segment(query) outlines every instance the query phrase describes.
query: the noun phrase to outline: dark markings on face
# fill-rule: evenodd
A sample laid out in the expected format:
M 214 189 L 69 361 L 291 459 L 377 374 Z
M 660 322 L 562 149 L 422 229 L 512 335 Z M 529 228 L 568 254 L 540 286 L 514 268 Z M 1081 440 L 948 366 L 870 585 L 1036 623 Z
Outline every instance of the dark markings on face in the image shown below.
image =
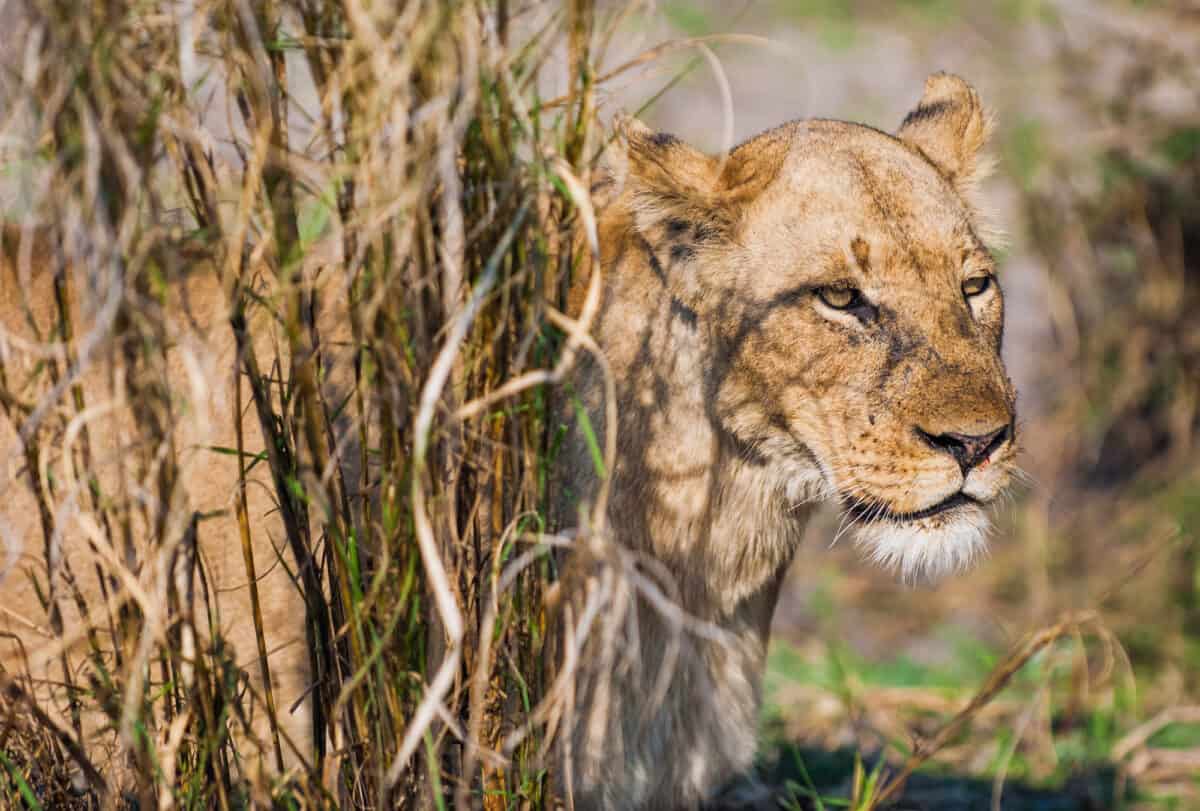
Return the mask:
M 859 267 L 864 274 L 869 274 L 871 270 L 870 259 L 870 248 L 867 242 L 860 236 L 856 236 L 851 243 L 852 252 Z
M 656 147 L 664 148 L 679 143 L 679 139 L 672 134 L 664 132 L 656 132 L 650 138 L 650 143 Z
M 679 219 L 669 219 L 666 223 L 666 236 L 672 240 L 678 240 L 688 231 L 689 225 L 686 221 Z
M 996 353 L 999 355 L 1002 349 L 1005 325 L 1005 319 L 1001 317 L 996 331 L 995 348 Z M 998 287 L 998 283 L 994 279 L 993 284 L 997 284 L 996 294 L 1000 299 L 1001 306 L 1003 306 L 1003 295 L 1002 290 Z
M 896 200 L 889 192 L 889 188 L 896 188 L 898 184 L 891 184 L 881 180 L 858 155 L 851 153 L 857 171 L 858 179 L 882 222 L 887 223 L 893 232 L 893 241 L 905 251 L 919 281 L 924 281 L 923 266 L 921 260 L 916 251 L 916 240 L 904 224 L 907 212 L 902 211 L 896 204 Z
M 956 309 L 954 312 L 954 324 L 958 335 L 965 339 L 970 338 L 974 332 L 972 319 L 970 313 L 970 306 L 968 303 L 965 309 Z
M 754 443 L 743 440 L 723 425 L 718 423 L 721 437 L 727 442 L 732 453 L 743 463 L 756 467 L 764 467 L 771 461 Z
M 702 223 L 696 223 L 693 229 L 693 235 L 696 241 L 702 243 L 712 240 L 716 237 L 716 233 L 714 229 Z
M 651 245 L 643 238 L 639 237 L 640 244 L 646 256 L 649 265 L 652 271 L 660 281 L 665 285 L 667 281 L 666 274 Z
M 691 245 L 683 244 L 674 244 L 670 250 L 670 256 L 672 263 L 676 263 L 688 260 L 693 257 L 695 252 Z
M 670 305 L 670 309 L 672 316 L 677 318 L 690 329 L 695 329 L 697 321 L 697 313 L 677 298 L 672 297 Z
M 879 320 L 882 334 L 887 344 L 887 353 L 875 388 L 881 389 L 885 386 L 898 367 L 908 358 L 913 357 L 918 349 L 926 344 L 924 337 L 902 326 L 894 311 L 887 307 L 881 305 Z

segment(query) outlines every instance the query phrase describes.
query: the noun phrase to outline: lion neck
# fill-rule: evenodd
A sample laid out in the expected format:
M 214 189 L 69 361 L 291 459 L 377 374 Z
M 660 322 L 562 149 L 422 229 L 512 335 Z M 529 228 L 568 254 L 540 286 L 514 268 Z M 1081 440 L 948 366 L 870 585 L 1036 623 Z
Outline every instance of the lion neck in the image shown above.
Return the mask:
M 769 630 L 784 573 L 812 509 L 787 491 L 788 471 L 732 438 L 717 416 L 715 390 L 721 371 L 718 350 L 702 318 L 669 295 L 666 266 L 631 232 L 602 239 L 609 251 L 603 263 L 605 300 L 595 331 L 617 386 L 618 450 L 607 516 L 612 535 L 624 545 L 652 557 L 674 582 L 664 590 L 692 617 L 716 626 L 724 633 L 714 636 L 683 630 L 643 599 L 637 604 L 635 669 L 612 668 L 610 689 L 581 688 L 575 713 L 583 720 L 575 734 L 577 807 L 696 807 L 722 784 L 747 769 L 753 756 Z M 596 473 L 579 430 L 572 439 L 570 492 L 595 493 Z M 581 391 L 595 427 L 602 425 L 602 380 L 600 366 L 590 366 Z M 650 688 L 665 665 L 672 669 L 670 687 L 654 705 Z M 672 740 L 688 742 L 686 759 L 668 748 Z M 802 481 L 816 472 L 797 468 Z M 597 728 L 591 722 L 595 716 L 608 719 Z
M 775 585 L 798 544 L 812 509 L 795 484 L 820 478 L 814 463 L 801 459 L 782 461 L 735 439 L 716 412 L 717 390 L 722 374 L 722 351 L 704 319 L 671 295 L 667 283 L 672 270 L 669 250 L 657 250 L 640 236 L 627 232 L 606 268 L 606 300 L 598 332 L 618 385 L 618 456 L 609 515 L 616 538 L 661 560 L 677 579 L 682 602 L 689 611 L 708 620 L 746 620 L 748 611 L 765 636 L 775 604 Z

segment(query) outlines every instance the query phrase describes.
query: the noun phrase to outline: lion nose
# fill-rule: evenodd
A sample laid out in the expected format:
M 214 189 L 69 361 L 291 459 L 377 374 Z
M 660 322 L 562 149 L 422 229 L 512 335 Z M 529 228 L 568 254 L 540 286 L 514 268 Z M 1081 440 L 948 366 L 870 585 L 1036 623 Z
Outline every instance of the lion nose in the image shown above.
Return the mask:
M 1012 424 L 1010 423 L 1000 428 L 984 434 L 972 435 L 955 432 L 948 432 L 934 435 L 918 427 L 916 431 L 921 438 L 933 448 L 950 454 L 957 462 L 964 476 L 977 466 L 989 458 L 993 452 L 1010 439 L 1012 434 Z

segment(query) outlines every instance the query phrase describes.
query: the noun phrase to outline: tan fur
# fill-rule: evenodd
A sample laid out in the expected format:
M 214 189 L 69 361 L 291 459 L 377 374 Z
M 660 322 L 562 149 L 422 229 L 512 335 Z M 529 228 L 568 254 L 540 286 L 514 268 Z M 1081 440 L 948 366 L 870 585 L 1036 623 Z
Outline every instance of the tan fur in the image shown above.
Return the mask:
M 629 121 L 622 125 L 627 154 L 619 157 L 600 221 L 604 301 L 596 334 L 617 384 L 618 450 L 607 517 L 608 535 L 674 579 L 685 612 L 727 634 L 721 641 L 679 627 L 642 597 L 615 632 L 594 634 L 582 661 L 599 664 L 580 681 L 569 745 L 577 809 L 693 809 L 751 764 L 768 630 L 782 576 L 814 504 L 827 499 L 860 506 L 854 517 L 864 553 L 912 578 L 935 577 L 965 565 L 981 546 L 987 523 L 983 507 L 1008 483 L 1013 456 L 1014 394 L 1001 362 L 1002 303 L 998 285 L 969 302 L 961 286 L 969 276 L 992 272 L 993 261 L 977 234 L 977 214 L 963 196 L 977 180 L 988 122 L 975 92 L 959 78 L 939 73 L 896 137 L 857 124 L 819 120 L 790 122 L 715 158 Z M 600 480 L 582 431 L 576 430 L 567 450 L 564 516 L 577 515 L 571 499 L 593 499 Z M 979 435 L 1007 428 L 984 461 L 964 473 L 951 453 L 917 433 Z M 858 288 L 873 308 L 860 317 L 822 305 L 816 289 L 838 285 Z M 604 582 L 582 551 L 566 563 L 574 618 L 590 593 L 580 584 Z M 580 389 L 593 426 L 603 427 L 601 368 L 593 366 Z M 650 704 L 658 669 L 678 651 L 663 702 Z M 961 492 L 971 499 L 931 516 L 911 516 Z
M 1008 482 L 1015 442 L 1009 440 L 965 478 L 956 462 L 914 432 L 975 434 L 1012 423 L 1014 397 L 999 357 L 1002 311 L 998 287 L 970 306 L 959 288 L 965 274 L 990 270 L 992 261 L 977 235 L 977 214 L 963 198 L 977 180 L 988 123 L 974 91 L 956 77 L 938 75 L 896 138 L 859 125 L 830 121 L 796 121 L 760 136 L 724 156 L 709 156 L 630 121 L 622 127 L 626 151 L 600 220 L 604 303 L 596 333 L 617 380 L 618 451 L 607 521 L 609 534 L 677 587 L 676 599 L 697 625 L 684 631 L 643 599 L 601 647 L 623 649 L 610 672 L 581 672 L 571 734 L 573 794 L 578 808 L 694 808 L 751 764 L 766 643 L 779 585 L 813 504 L 823 499 L 862 500 L 867 511 L 919 512 L 960 490 L 984 504 Z M 177 515 L 214 514 L 198 524 L 198 543 L 225 634 L 251 677 L 258 674 L 239 533 L 234 516 L 236 460 L 207 449 L 235 446 L 231 414 L 236 363 L 227 303 L 212 270 L 200 268 L 171 292 L 166 369 L 176 407 L 172 435 L 180 464 Z M 43 525 L 31 488 L 54 481 L 51 550 L 69 563 L 93 619 L 105 620 L 93 563 L 106 555 L 88 546 L 90 497 L 61 451 L 63 440 L 79 436 L 69 395 L 60 391 L 39 428 L 43 470 L 29 470 L 9 402 L 0 417 L 0 537 L 5 555 L 0 581 L 0 666 L 12 674 L 32 665 L 35 696 L 63 679 L 58 648 L 67 639 L 66 661 L 74 679 L 81 679 L 86 643 L 62 565 L 51 574 L 64 613 L 62 634 L 52 631 L 28 574 L 47 582 Z M 267 538 L 283 546 L 264 464 L 247 493 L 279 709 L 293 737 L 305 741 L 306 719 L 287 711 L 305 688 L 302 605 Z M 25 303 L 44 333 L 53 320 L 54 297 L 46 244 L 14 254 L 14 232 L 7 232 L 0 267 L 0 347 L 9 395 L 36 404 L 53 388 L 25 315 Z M 979 503 L 929 517 L 865 523 L 859 537 L 866 553 L 912 576 L 936 575 L 964 564 L 979 544 L 986 521 Z M 92 469 L 104 493 L 136 493 L 134 410 L 97 362 L 81 378 Z M 565 450 L 562 515 L 575 515 L 572 499 L 591 499 L 599 479 L 582 432 L 575 431 Z M 850 281 L 878 307 L 873 323 L 821 309 L 813 288 Z M 104 316 L 104 298 L 90 298 L 84 280 L 69 274 L 66 286 L 80 336 Z M 603 429 L 600 368 L 593 365 L 578 388 L 595 425 Z M 587 557 L 578 553 L 567 566 L 566 586 L 581 585 L 569 605 L 580 606 L 590 585 Z M 146 568 L 128 573 L 157 600 L 165 593 L 164 574 Z M 249 453 L 264 447 L 251 407 L 242 421 Z M 672 665 L 663 702 L 649 702 L 662 665 Z M 268 322 L 252 330 L 263 357 L 274 347 Z M 53 706 L 57 718 L 70 718 L 67 706 Z
M 0 668 L 30 691 L 61 724 L 72 717 L 63 701 L 64 661 L 77 688 L 92 690 L 95 670 L 85 664 L 89 650 L 84 618 L 98 626 L 107 669 L 116 667 L 108 628 L 118 621 L 113 605 L 106 606 L 96 571 L 118 572 L 127 551 L 102 547 L 122 533 L 101 531 L 97 506 L 79 472 L 94 474 L 113 528 L 127 517 L 132 528 L 133 558 L 143 563 L 124 572 L 146 596 L 142 609 L 164 608 L 181 566 L 172 566 L 187 549 L 187 518 L 197 513 L 196 537 L 210 595 L 195 599 L 196 623 L 204 634 L 206 607 L 216 610 L 220 632 L 236 651 L 236 660 L 262 695 L 247 576 L 235 510 L 238 474 L 236 458 L 210 449 L 236 447 L 234 424 L 236 352 L 227 303 L 211 264 L 198 264 L 168 291 L 165 369 L 135 372 L 165 379 L 175 418 L 169 429 L 173 448 L 146 448 L 136 409 L 123 395 L 124 387 L 108 375 L 125 373 L 120 347 L 102 323 L 78 384 L 86 416 L 80 420 L 68 389 L 51 396 L 55 382 L 43 363 L 54 360 L 59 381 L 84 350 L 97 323 L 111 317 L 109 286 L 92 296 L 81 263 L 67 263 L 63 280 L 75 333 L 69 359 L 50 330 L 57 321 L 51 254 L 58 249 L 48 232 L 5 227 L 0 269 L 0 354 L 6 391 L 23 404 L 43 407 L 36 436 L 42 470 L 31 470 L 16 429 L 30 418 L 10 402 L 0 413 L 0 490 L 3 494 L 0 530 L 4 553 L 0 584 Z M 294 564 L 281 565 L 276 549 L 287 549 L 282 526 L 276 516 L 267 464 L 251 470 L 247 495 L 256 570 L 279 713 L 284 728 L 303 751 L 310 736 L 306 708 L 290 709 L 307 687 L 302 601 L 287 572 Z M 139 461 L 148 450 L 162 462 L 173 451 L 180 467 L 171 505 L 158 503 L 154 477 L 139 476 Z M 264 447 L 248 388 L 243 385 L 241 402 L 246 453 L 258 454 Z M 261 312 L 250 328 L 261 358 L 273 358 L 277 333 Z M 168 526 L 166 549 L 147 549 L 148 523 L 167 510 L 180 523 Z M 62 612 L 62 633 L 56 633 L 34 587 L 35 578 L 45 593 L 50 583 Z M 97 750 L 90 753 L 119 788 L 117 752 Z M 52 535 L 47 539 L 34 495 L 35 484 L 46 494 Z M 85 733 L 96 730 L 102 718 L 84 716 Z M 265 730 L 263 705 L 255 702 L 256 727 Z M 72 575 L 88 617 L 81 616 L 70 581 Z M 123 678 L 129 679 L 131 650 L 125 651 Z M 47 567 L 47 547 L 63 562 Z M 156 664 L 145 672 L 156 681 L 161 677 Z M 27 318 L 26 306 L 41 335 L 40 342 Z

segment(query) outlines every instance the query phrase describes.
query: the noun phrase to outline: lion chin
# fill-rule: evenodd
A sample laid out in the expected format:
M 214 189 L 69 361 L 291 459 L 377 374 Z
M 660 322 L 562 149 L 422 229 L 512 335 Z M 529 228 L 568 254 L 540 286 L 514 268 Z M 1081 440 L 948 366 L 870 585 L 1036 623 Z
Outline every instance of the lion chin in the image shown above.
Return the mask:
M 969 569 L 986 551 L 991 524 L 983 508 L 977 504 L 965 504 L 945 513 L 915 520 L 897 521 L 882 519 L 866 523 L 856 528 L 855 545 L 874 563 L 894 572 L 906 583 L 936 583 L 946 577 Z

